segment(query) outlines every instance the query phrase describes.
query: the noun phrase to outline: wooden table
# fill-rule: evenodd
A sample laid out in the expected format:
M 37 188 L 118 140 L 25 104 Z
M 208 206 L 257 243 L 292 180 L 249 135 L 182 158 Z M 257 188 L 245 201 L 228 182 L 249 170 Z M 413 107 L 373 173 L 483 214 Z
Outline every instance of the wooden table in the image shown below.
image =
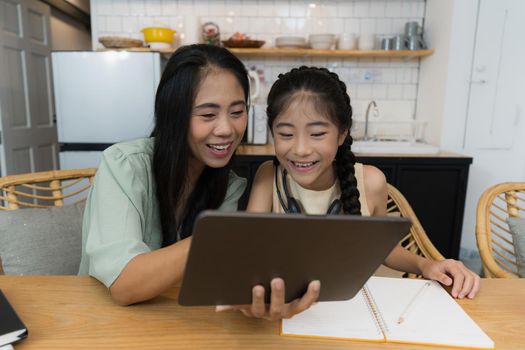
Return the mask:
M 29 337 L 15 346 L 15 350 L 32 349 L 96 349 L 100 348 L 153 349 L 199 348 L 210 349 L 371 349 L 440 349 L 435 347 L 332 340 L 305 339 L 279 336 L 279 323 L 247 318 L 237 312 L 215 313 L 212 307 L 182 307 L 177 304 L 178 287 L 149 302 L 127 307 L 118 306 L 113 303 L 106 288 L 90 277 L 65 276 L 0 276 L 0 286 L 29 329 Z M 460 300 L 460 304 L 487 334 L 495 341 L 497 349 L 525 349 L 525 279 L 507 280 L 484 280 L 478 297 L 473 300 Z

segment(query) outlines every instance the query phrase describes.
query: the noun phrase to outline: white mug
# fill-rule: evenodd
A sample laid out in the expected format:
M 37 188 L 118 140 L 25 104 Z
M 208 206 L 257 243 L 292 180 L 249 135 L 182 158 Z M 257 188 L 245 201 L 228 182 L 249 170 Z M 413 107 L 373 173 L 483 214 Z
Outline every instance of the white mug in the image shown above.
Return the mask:
M 260 90 L 260 80 L 259 75 L 256 71 L 252 70 L 248 70 L 248 76 L 250 84 L 250 101 L 252 104 L 259 94 Z
M 339 36 L 337 44 L 337 48 L 341 50 L 352 50 L 356 48 L 356 35 L 353 33 L 343 33 L 339 35 Z
M 200 17 L 196 16 L 186 15 L 188 16 L 184 16 L 184 24 L 182 32 L 180 35 L 181 43 L 182 45 L 186 45 L 193 44 L 201 42 L 201 33 L 202 29 L 201 28 Z

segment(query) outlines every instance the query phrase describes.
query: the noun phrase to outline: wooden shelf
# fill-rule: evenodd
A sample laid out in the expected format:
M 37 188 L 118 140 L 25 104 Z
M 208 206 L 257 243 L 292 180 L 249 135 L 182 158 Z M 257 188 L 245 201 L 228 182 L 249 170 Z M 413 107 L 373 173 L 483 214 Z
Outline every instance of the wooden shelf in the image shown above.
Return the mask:
M 364 57 L 362 58 L 371 57 L 420 57 L 432 55 L 433 50 L 398 50 L 400 51 L 392 50 L 328 50 L 306 49 L 269 48 L 262 48 L 260 49 L 230 49 L 234 54 L 245 56 L 261 56 L 272 57 L 276 56 L 281 57 Z
M 382 57 L 386 58 L 391 57 L 406 57 L 410 58 L 415 57 L 425 57 L 433 54 L 434 50 L 426 49 L 428 50 L 328 50 L 306 49 L 278 48 L 255 48 L 251 49 L 245 48 L 230 48 L 229 50 L 239 56 L 258 57 L 345 57 L 368 58 L 373 58 Z M 175 49 L 160 49 L 138 48 L 131 48 L 125 50 L 137 52 L 146 52 L 153 51 L 160 52 L 164 54 L 169 54 L 173 53 Z

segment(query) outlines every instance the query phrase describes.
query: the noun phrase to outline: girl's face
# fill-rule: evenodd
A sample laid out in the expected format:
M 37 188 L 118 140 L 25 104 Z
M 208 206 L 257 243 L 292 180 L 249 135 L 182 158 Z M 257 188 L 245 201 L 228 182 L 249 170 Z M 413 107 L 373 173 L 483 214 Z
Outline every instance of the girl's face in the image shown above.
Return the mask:
M 192 111 L 188 139 L 190 150 L 190 162 L 191 172 L 199 172 L 206 166 L 217 168 L 226 166 L 240 142 L 247 126 L 247 115 L 244 90 L 233 74 L 225 70 L 217 68 L 212 68 L 200 83 Z
M 333 165 L 338 148 L 344 141 L 347 131 L 340 132 L 336 125 L 327 118 L 315 110 L 313 102 L 303 96 L 294 97 L 288 108 L 277 116 L 272 126 L 276 155 L 281 165 L 300 186 L 312 190 L 324 190 L 329 188 L 334 184 L 336 177 Z

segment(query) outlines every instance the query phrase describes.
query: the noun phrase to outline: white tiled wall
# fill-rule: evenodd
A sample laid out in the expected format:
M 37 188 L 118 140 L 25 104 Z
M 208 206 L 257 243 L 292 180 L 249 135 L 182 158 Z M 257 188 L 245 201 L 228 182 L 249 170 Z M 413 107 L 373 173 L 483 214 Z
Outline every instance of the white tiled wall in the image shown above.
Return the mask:
M 282 35 L 299 35 L 307 37 L 309 33 L 373 33 L 377 35 L 389 35 L 403 32 L 405 21 L 424 22 L 425 0 L 286 0 L 91 0 L 93 48 L 101 47 L 97 40 L 98 36 L 113 35 L 133 37 L 143 39 L 140 29 L 149 26 L 166 26 L 181 30 L 184 22 L 184 16 L 198 16 L 202 22 L 213 21 L 219 25 L 222 39 L 227 39 L 234 31 L 242 32 L 267 42 L 265 46 L 272 46 L 275 38 Z M 243 58 L 246 66 L 264 70 L 266 92 L 279 74 L 299 65 L 313 65 L 324 66 L 339 74 L 347 85 L 357 119 L 362 119 L 368 102 L 373 99 L 379 104 L 380 118 L 395 119 L 409 119 L 414 117 L 419 73 L 419 60 L 399 58 L 356 59 L 352 58 L 269 58 Z

